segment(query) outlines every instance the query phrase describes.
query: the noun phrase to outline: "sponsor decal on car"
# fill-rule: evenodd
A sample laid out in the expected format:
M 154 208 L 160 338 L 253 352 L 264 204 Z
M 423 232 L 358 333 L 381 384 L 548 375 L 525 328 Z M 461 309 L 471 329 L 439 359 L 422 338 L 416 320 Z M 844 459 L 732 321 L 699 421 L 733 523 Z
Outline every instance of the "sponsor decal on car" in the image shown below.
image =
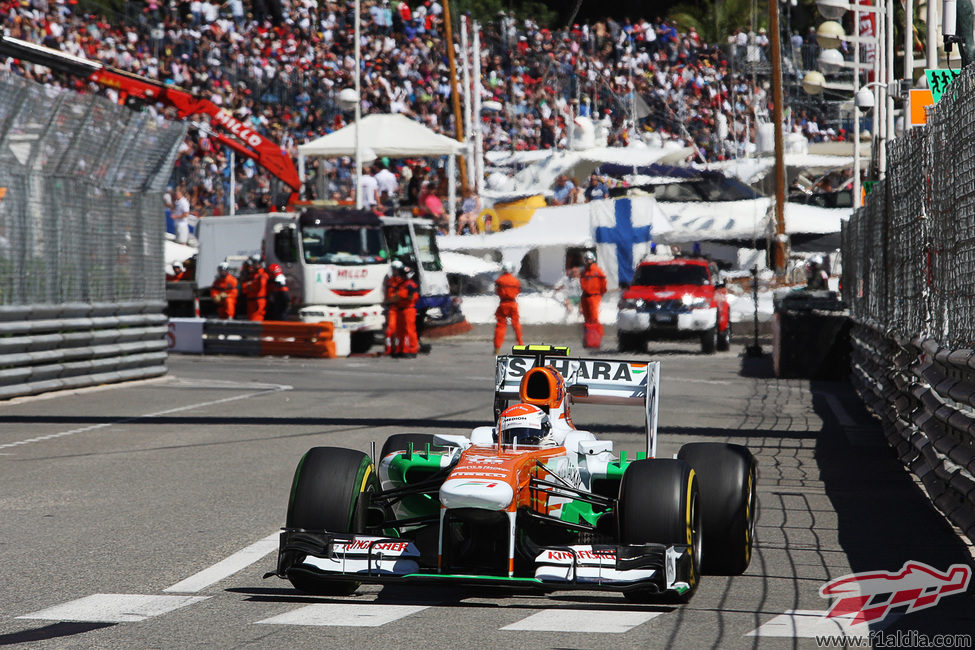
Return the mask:
M 568 384 L 577 383 L 584 380 L 603 380 L 611 382 L 640 383 L 646 370 L 646 364 L 633 364 L 623 361 L 607 361 L 552 358 L 547 360 L 548 364 L 553 366 L 565 379 Z M 523 357 L 508 357 L 505 375 L 505 381 L 519 383 L 521 378 L 534 366 L 534 359 Z M 639 368 L 638 373 L 633 372 L 634 368 Z
M 906 608 L 905 614 L 936 606 L 943 597 L 966 592 L 971 576 L 971 567 L 961 564 L 953 565 L 944 573 L 926 564 L 910 560 L 897 572 L 879 571 L 865 572 L 847 575 L 828 582 L 819 589 L 819 595 L 823 598 L 836 600 L 825 616 L 829 618 L 853 615 L 852 626 L 882 620 L 894 609 Z
M 451 478 L 466 477 L 484 477 L 503 478 L 507 478 L 508 474 L 501 472 L 493 472 L 476 469 L 470 471 L 456 470 L 450 473 Z
M 595 560 L 600 561 L 607 560 L 615 562 L 616 558 L 615 550 L 610 549 L 604 550 L 578 550 L 574 552 L 557 550 L 548 550 L 537 559 L 540 561 L 565 562 L 566 561 L 570 562 L 575 558 L 580 561 L 587 560 Z
M 352 553 L 373 551 L 374 552 L 393 553 L 402 553 L 409 550 L 411 543 L 405 541 L 401 542 L 393 541 L 375 542 L 373 538 L 357 538 L 350 542 L 333 544 L 333 551 L 338 552 Z

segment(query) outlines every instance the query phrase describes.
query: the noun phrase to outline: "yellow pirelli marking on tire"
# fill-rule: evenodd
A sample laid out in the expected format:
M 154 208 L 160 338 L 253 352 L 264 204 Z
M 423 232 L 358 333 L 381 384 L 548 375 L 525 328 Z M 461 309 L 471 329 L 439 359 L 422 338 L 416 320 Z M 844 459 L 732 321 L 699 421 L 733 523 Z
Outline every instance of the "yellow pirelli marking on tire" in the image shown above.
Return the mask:
M 692 490 L 696 474 L 691 468 L 688 482 L 686 500 L 687 500 L 686 515 L 686 524 L 688 551 L 691 558 L 689 582 L 692 586 L 696 584 L 697 579 L 696 568 L 694 564 L 695 553 L 693 543 L 693 528 L 692 515 L 693 509 Z
M 372 465 L 369 465 L 363 477 L 362 482 L 360 486 L 360 493 L 364 492 L 366 487 L 367 480 L 372 470 Z
M 754 471 L 750 468 L 748 476 L 748 480 L 745 517 L 745 558 L 746 566 L 750 561 L 752 539 L 751 514 L 752 506 L 752 486 L 754 478 Z

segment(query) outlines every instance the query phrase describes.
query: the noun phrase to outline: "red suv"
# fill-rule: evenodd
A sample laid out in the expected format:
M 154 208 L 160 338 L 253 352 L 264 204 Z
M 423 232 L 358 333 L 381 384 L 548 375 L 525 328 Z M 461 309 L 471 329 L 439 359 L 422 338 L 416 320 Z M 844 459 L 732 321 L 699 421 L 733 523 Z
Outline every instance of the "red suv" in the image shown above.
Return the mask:
M 623 292 L 619 305 L 617 331 L 619 351 L 643 351 L 647 341 L 652 340 L 700 337 L 702 353 L 708 354 L 729 349 L 731 332 L 730 311 L 724 283 L 718 279 L 716 267 L 709 261 L 698 258 L 677 258 L 672 260 L 643 262 L 636 269 L 631 286 Z

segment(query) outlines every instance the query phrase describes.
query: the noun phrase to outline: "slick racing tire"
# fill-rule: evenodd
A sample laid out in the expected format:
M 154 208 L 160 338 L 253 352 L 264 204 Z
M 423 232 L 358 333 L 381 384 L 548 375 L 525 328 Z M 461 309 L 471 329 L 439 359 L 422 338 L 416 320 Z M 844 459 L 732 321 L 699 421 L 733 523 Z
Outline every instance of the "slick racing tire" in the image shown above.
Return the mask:
M 414 453 L 425 452 L 427 443 L 433 448 L 434 444 L 434 436 L 431 434 L 413 433 L 403 433 L 389 436 L 383 445 L 378 461 L 381 460 L 391 453 L 396 452 L 406 452 L 409 447 L 409 443 L 413 443 L 413 449 Z
M 618 505 L 619 544 L 640 544 L 655 543 L 670 545 L 688 545 L 691 558 L 691 567 L 688 591 L 676 597 L 679 602 L 687 602 L 696 590 L 699 581 L 702 553 L 702 517 L 697 479 L 691 467 L 681 459 L 647 459 L 633 462 L 627 468 L 621 481 Z M 648 591 L 629 591 L 623 593 L 628 600 L 646 602 L 656 595 Z
M 309 450 L 299 462 L 294 476 L 286 521 L 286 527 L 313 530 L 325 530 L 336 533 L 366 533 L 370 494 L 381 490 L 371 459 L 362 452 L 342 448 L 316 447 Z M 338 582 L 303 573 L 294 573 L 288 576 L 295 589 L 317 595 L 349 595 L 358 588 L 359 582 Z
M 694 468 L 699 482 L 702 504 L 704 530 L 703 541 L 703 571 L 715 575 L 737 575 L 743 573 L 749 565 L 752 553 L 757 512 L 756 463 L 750 451 L 743 446 L 723 443 L 692 443 L 682 446 L 677 457 Z
M 701 350 L 703 354 L 714 354 L 716 350 L 717 328 L 715 327 L 701 333 Z

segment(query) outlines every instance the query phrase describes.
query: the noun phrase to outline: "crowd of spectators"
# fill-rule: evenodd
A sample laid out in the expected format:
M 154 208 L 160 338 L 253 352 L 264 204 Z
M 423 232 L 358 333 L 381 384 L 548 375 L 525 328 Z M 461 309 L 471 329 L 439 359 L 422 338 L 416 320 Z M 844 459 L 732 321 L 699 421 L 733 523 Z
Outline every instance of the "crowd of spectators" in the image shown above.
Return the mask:
M 480 122 L 486 149 L 524 150 L 566 147 L 568 121 L 581 114 L 609 124 L 609 145 L 621 146 L 644 134 L 693 146 L 698 159 L 715 161 L 739 156 L 755 143 L 757 122 L 768 117 L 769 85 L 745 71 L 749 45 L 765 57 L 762 35 L 731 34 L 725 44 L 705 43 L 693 28 L 684 34 L 664 18 L 610 19 L 553 30 L 529 20 L 501 14 L 482 29 L 482 98 L 501 110 L 485 113 Z M 124 4 L 142 9 L 127 16 L 100 17 L 79 12 L 76 0 L 0 0 L 6 33 L 175 85 L 224 107 L 295 157 L 298 145 L 344 126 L 349 119 L 336 102 L 337 91 L 354 85 L 353 3 L 324 0 L 185 1 L 155 0 Z M 443 8 L 439 0 L 362 0 L 362 112 L 400 112 L 439 132 L 455 134 L 443 30 Z M 203 131 L 193 130 L 181 146 L 172 182 L 184 190 L 195 215 L 225 214 L 229 208 L 231 171 L 229 153 Z M 447 179 L 437 162 L 391 161 L 381 165 L 398 175 L 400 202 L 442 203 Z M 354 173 L 351 159 L 310 160 L 308 188 L 313 198 L 350 200 Z M 237 211 L 263 211 L 275 206 L 274 183 L 266 171 L 240 156 L 236 157 Z M 88 90 L 85 80 L 58 76 L 39 66 L 9 60 L 0 66 L 46 83 Z M 841 137 L 820 125 L 820 116 L 796 114 L 791 127 L 816 140 Z M 460 212 L 468 215 L 476 197 L 466 197 Z M 571 197 L 590 197 L 580 186 Z

